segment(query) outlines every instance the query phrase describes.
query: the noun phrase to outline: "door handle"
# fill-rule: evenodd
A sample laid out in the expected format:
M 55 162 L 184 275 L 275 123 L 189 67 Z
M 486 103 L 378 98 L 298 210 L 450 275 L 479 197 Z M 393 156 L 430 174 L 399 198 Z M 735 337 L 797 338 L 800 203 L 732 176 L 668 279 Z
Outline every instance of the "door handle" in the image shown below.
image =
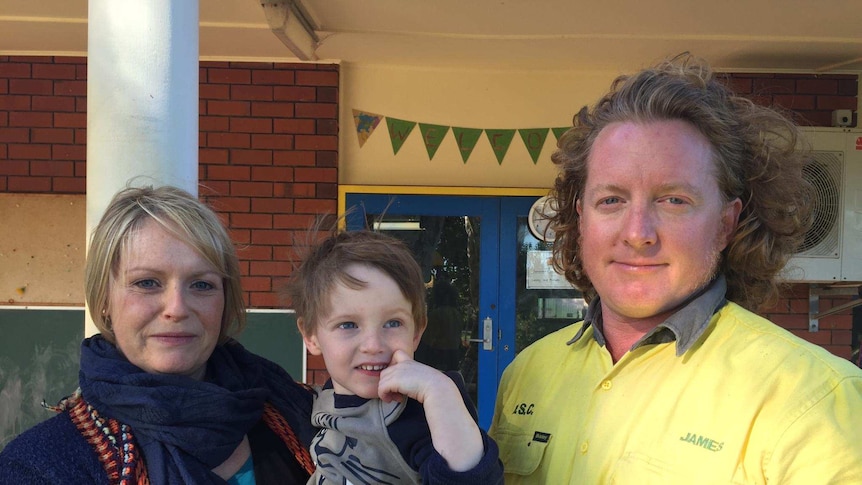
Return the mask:
M 468 339 L 467 342 L 479 343 L 483 343 L 483 349 L 488 351 L 493 350 L 493 343 L 492 339 L 493 331 L 493 322 L 491 317 L 486 317 L 483 322 L 482 339 Z

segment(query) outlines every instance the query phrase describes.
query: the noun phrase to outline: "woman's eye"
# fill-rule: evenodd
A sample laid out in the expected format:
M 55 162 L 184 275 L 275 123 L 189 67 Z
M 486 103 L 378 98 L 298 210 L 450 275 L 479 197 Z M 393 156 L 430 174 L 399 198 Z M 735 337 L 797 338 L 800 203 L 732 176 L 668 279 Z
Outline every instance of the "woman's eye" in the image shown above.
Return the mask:
M 352 329 L 357 328 L 356 324 L 353 322 L 345 322 L 338 325 L 337 328 L 342 329 Z
M 384 324 L 384 328 L 394 328 L 402 326 L 402 322 L 398 320 L 389 320 Z
M 196 289 L 197 290 L 208 290 L 215 289 L 215 285 L 205 281 L 197 281 L 192 284 L 192 288 Z
M 156 280 L 150 279 L 144 279 L 133 282 L 133 286 L 144 289 L 148 289 L 157 288 L 158 284 Z

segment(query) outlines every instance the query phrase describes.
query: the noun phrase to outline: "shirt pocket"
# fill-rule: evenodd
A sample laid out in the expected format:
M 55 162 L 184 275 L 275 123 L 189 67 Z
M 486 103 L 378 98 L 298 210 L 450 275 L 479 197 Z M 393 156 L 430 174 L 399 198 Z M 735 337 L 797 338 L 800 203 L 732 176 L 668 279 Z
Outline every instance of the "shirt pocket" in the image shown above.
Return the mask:
M 530 475 L 537 470 L 542 460 L 551 436 L 545 433 L 530 431 L 514 428 L 502 428 L 497 429 L 494 438 L 498 444 L 501 459 L 505 473 L 526 476 Z

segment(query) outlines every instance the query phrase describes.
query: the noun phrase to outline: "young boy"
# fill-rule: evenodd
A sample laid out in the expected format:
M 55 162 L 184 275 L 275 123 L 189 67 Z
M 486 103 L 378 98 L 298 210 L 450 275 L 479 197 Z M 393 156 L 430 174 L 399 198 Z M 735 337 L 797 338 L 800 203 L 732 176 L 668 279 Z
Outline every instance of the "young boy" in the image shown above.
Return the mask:
M 292 275 L 286 292 L 297 315 L 297 324 L 310 354 L 322 355 L 330 378 L 315 398 L 311 422 L 320 429 L 310 447 L 317 469 L 308 484 L 379 483 L 456 483 L 489 484 L 502 483 L 502 468 L 496 444 L 477 426 L 475 413 L 458 374 L 446 374 L 411 359 L 426 326 L 425 289 L 420 268 L 407 247 L 395 238 L 370 231 L 336 232 L 312 249 Z

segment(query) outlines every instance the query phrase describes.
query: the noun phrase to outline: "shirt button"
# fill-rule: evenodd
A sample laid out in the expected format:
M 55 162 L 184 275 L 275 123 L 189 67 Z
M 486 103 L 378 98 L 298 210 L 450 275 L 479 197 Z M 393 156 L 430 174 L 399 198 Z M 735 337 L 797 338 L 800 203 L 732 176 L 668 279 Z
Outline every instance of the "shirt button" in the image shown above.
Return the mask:
M 588 442 L 583 442 L 580 447 L 580 450 L 581 454 L 586 454 L 586 453 L 588 450 L 589 446 Z
M 606 390 L 610 390 L 612 387 L 612 382 L 609 380 L 604 380 L 601 385 L 602 389 Z

